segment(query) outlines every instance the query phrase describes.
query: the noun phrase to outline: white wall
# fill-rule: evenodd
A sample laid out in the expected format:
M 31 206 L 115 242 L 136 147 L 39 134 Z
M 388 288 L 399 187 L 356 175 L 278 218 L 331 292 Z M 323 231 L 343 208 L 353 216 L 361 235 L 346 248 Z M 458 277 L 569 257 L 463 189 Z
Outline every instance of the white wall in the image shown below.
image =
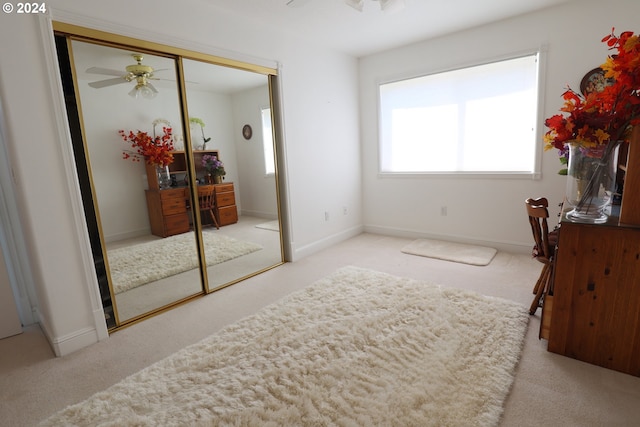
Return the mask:
M 239 196 L 239 201 L 242 214 L 272 219 L 276 219 L 278 211 L 275 176 L 265 174 L 261 108 L 269 108 L 269 87 L 265 86 L 240 92 L 233 95 L 234 141 L 238 160 L 238 169 L 240 186 L 242 190 Z M 248 141 L 243 137 L 240 131 L 245 124 L 249 124 L 252 129 L 252 136 Z
M 197 0 L 167 1 L 162 2 L 113 0 L 108 2 L 80 2 L 69 0 L 51 0 L 46 4 L 55 19 L 84 25 L 139 38 L 259 63 L 276 62 L 282 66 L 281 85 L 284 104 L 285 146 L 289 224 L 293 257 L 297 258 L 358 231 L 360 222 L 360 185 L 357 90 L 357 61 L 353 58 L 303 43 L 296 38 L 269 30 L 261 22 L 230 14 Z M 7 152 L 13 167 L 14 202 L 20 213 L 28 257 L 18 260 L 33 275 L 32 285 L 39 303 L 35 308 L 40 322 L 57 354 L 64 355 L 107 336 L 83 223 L 77 212 L 81 210 L 69 153 L 69 142 L 64 131 L 64 117 L 58 116 L 55 107 L 59 102 L 58 78 L 51 71 L 51 37 L 48 31 L 41 35 L 40 17 L 0 14 L 0 38 L 21 43 L 0 43 L 0 95 L 5 113 Z M 349 216 L 337 215 L 341 205 L 349 205 Z M 333 212 L 330 222 L 324 220 L 324 210 Z M 328 169 L 329 160 L 339 167 Z
M 567 84 L 577 89 L 584 74 L 604 62 L 608 53 L 606 46 L 599 41 L 615 27 L 618 31 L 631 30 L 637 32 L 640 2 L 633 0 L 612 0 L 608 2 L 593 0 L 581 0 L 543 11 L 374 55 L 361 59 L 359 68 L 362 141 L 364 221 L 367 230 L 390 234 L 432 237 L 471 242 L 480 242 L 507 249 L 528 252 L 531 248 L 531 236 L 523 204 L 526 197 L 545 196 L 550 199 L 552 222 L 564 195 L 565 178 L 556 174 L 560 167 L 555 150 L 542 153 L 542 180 L 513 179 L 423 178 L 382 178 L 378 176 L 377 125 L 377 83 L 394 77 L 429 73 L 482 62 L 544 45 L 548 46 L 543 116 L 539 123 L 544 133 L 543 119 L 557 113 L 562 103 L 561 95 Z M 448 216 L 441 216 L 441 206 L 447 206 Z M 500 132 L 500 124 L 497 119 L 495 132 Z M 509 155 L 509 147 L 505 147 L 504 155 Z

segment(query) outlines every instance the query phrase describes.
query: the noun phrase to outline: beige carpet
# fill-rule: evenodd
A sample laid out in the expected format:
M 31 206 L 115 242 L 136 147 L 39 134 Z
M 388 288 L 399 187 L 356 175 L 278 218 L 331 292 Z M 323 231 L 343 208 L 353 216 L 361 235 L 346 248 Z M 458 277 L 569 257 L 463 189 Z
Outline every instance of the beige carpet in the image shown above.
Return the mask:
M 443 241 L 428 239 L 419 239 L 414 241 L 402 248 L 402 252 L 409 254 L 468 264 L 472 265 L 483 266 L 488 265 L 494 257 L 497 252 L 494 248 Z
M 195 237 L 193 232 L 186 233 L 144 243 L 108 250 L 108 259 L 114 291 L 117 294 L 144 284 L 181 273 L 198 267 L 198 260 Z M 205 258 L 208 266 L 218 264 L 262 249 L 261 245 L 232 238 L 215 232 L 206 231 L 202 233 L 205 247 Z
M 459 426 L 494 426 L 498 425 L 521 351 L 529 317 L 525 306 L 509 301 L 354 267 L 346 267 L 304 289 L 137 373 L 82 402 L 64 409 L 42 423 L 47 426 L 74 425 L 155 426 L 159 425 L 318 426 L 338 425 Z

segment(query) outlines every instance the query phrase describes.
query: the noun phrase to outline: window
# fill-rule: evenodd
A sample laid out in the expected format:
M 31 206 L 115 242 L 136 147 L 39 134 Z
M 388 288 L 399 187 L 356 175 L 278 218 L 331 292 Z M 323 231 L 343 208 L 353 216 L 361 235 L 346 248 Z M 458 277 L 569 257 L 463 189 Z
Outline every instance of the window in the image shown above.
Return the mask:
M 538 53 L 512 59 L 383 84 L 379 87 L 380 105 L 380 172 L 387 173 L 491 173 L 535 174 L 537 170 L 537 142 L 536 128 L 538 105 Z
M 264 152 L 265 175 L 275 174 L 274 152 L 273 143 L 273 138 L 271 118 L 271 108 L 264 108 L 261 110 L 262 120 L 263 150 Z

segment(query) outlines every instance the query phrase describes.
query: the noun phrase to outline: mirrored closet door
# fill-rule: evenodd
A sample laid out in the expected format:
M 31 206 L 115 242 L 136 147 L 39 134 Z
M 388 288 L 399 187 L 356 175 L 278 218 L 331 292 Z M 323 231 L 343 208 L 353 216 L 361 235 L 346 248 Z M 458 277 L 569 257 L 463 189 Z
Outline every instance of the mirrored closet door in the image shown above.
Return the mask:
M 198 296 L 217 290 L 283 263 L 282 239 L 278 191 L 271 82 L 275 75 L 275 70 L 54 22 L 59 62 L 79 182 L 91 245 L 108 327 L 113 330 Z

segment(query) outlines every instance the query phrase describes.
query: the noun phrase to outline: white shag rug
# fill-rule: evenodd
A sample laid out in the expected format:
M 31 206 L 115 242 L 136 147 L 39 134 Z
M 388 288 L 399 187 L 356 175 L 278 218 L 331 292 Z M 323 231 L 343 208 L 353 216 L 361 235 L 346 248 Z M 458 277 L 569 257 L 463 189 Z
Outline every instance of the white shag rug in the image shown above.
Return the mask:
M 514 302 L 354 267 L 345 267 L 310 286 L 131 376 L 82 402 L 64 409 L 43 422 L 42 426 L 335 426 L 494 426 L 498 425 L 520 355 L 529 317 L 526 307 Z
M 487 266 L 498 252 L 495 248 L 458 243 L 428 239 L 419 239 L 412 242 L 401 249 L 403 253 L 462 263 L 479 266 Z
M 195 236 L 192 231 L 174 236 L 130 246 L 108 250 L 107 252 L 113 288 L 116 294 L 147 283 L 197 268 L 199 264 Z M 255 243 L 242 241 L 214 232 L 204 231 L 202 234 L 205 247 L 205 258 L 208 266 L 218 264 L 262 249 L 261 245 Z
M 278 220 L 275 220 L 267 222 L 258 224 L 255 227 L 257 228 L 274 231 L 279 231 L 279 225 Z

